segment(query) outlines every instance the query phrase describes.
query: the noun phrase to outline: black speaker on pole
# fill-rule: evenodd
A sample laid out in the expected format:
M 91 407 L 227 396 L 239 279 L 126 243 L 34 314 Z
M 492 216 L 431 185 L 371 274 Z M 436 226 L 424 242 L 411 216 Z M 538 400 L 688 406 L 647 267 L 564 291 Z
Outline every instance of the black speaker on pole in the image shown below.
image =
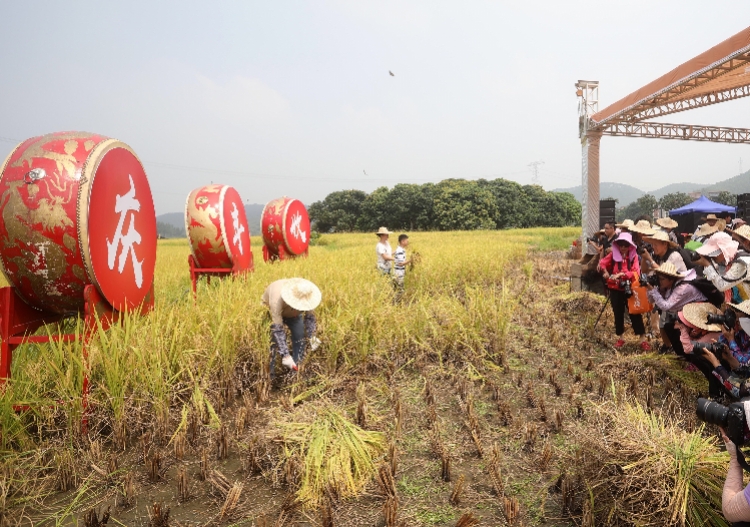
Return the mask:
M 750 214 L 750 193 L 745 193 L 737 195 L 736 217 L 748 221 L 747 219 Z
M 600 200 L 599 215 L 599 226 L 601 230 L 606 222 L 615 222 L 615 215 L 616 201 L 612 199 L 607 199 L 603 200 Z

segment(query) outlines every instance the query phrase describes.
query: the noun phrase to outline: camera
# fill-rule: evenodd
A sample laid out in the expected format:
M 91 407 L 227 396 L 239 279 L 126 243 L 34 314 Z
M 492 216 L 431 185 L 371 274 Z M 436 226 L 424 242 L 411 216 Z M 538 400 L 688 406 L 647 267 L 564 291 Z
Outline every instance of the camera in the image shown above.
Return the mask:
M 622 289 L 626 297 L 629 297 L 633 295 L 633 293 L 630 280 L 621 280 L 619 281 L 618 282 L 618 287 Z
M 710 343 L 700 342 L 692 342 L 694 353 L 696 349 L 697 350 L 706 350 L 714 354 L 717 358 L 721 358 L 721 355 L 725 345 L 717 342 Z
M 689 250 L 689 254 L 691 262 L 696 262 L 702 258 L 702 255 L 701 255 L 695 251 Z
M 654 287 L 659 287 L 659 279 L 656 274 L 650 275 L 650 276 L 644 273 L 641 273 L 639 280 L 642 285 L 650 285 Z
M 655 256 L 652 245 L 648 243 L 644 243 L 639 246 L 638 246 L 637 250 L 638 254 L 642 256 L 647 252 L 648 252 L 651 257 L 654 258 Z
M 702 398 L 698 398 L 696 409 L 696 413 L 699 419 L 707 423 L 717 425 L 722 427 L 731 441 L 738 447 L 744 445 L 745 441 L 747 427 L 743 403 L 733 403 L 728 406 Z
M 707 324 L 719 324 L 723 325 L 726 329 L 733 329 L 735 325 L 737 317 L 735 312 L 731 309 L 727 309 L 723 314 L 707 314 Z

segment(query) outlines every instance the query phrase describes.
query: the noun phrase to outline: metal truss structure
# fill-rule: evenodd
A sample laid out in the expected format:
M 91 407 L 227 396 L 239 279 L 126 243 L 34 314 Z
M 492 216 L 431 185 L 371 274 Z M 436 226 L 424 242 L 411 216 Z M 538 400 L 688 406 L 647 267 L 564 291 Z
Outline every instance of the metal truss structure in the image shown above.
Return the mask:
M 740 128 L 655 122 L 651 119 L 750 96 L 750 27 L 749 27 L 598 112 L 598 81 L 579 81 L 576 85 L 579 102 L 579 135 L 582 147 L 583 207 L 583 239 L 598 230 L 599 202 L 599 143 L 602 135 L 687 140 L 696 141 L 750 144 L 750 129 Z
M 602 135 L 637 137 L 644 137 L 701 141 L 750 144 L 750 129 L 678 124 L 673 124 L 657 122 L 620 122 L 611 124 L 603 128 Z

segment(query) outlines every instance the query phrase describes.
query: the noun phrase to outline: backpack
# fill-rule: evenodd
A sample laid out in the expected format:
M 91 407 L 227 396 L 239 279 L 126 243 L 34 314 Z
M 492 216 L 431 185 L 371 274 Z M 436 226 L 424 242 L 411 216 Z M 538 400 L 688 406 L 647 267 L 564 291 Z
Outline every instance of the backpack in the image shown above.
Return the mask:
M 725 297 L 724 293 L 719 291 L 711 281 L 705 278 L 697 278 L 687 283 L 692 284 L 697 289 L 706 297 L 708 301 L 716 307 L 720 308 L 723 303 L 724 303 Z

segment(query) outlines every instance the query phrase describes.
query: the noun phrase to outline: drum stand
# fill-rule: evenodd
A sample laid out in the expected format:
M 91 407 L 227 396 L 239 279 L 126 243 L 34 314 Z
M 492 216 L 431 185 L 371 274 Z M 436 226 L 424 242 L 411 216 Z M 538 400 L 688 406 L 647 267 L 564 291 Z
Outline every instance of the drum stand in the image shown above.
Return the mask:
M 15 291 L 12 287 L 0 287 L 0 390 L 4 387 L 7 380 L 11 378 L 11 367 L 14 350 L 23 344 L 40 344 L 52 342 L 67 342 L 82 341 L 83 376 L 82 397 L 83 416 L 82 423 L 82 432 L 86 433 L 88 422 L 86 412 L 88 405 L 89 382 L 88 373 L 88 344 L 100 325 L 105 330 L 119 322 L 121 313 L 115 310 L 101 295 L 94 285 L 86 285 L 84 289 L 84 322 L 82 334 L 75 333 L 51 335 L 31 335 L 43 326 L 60 322 L 66 316 L 38 310 L 28 305 Z M 153 310 L 153 284 L 140 309 L 140 314 L 143 315 Z M 15 411 L 27 411 L 30 405 L 14 405 Z
M 231 268 L 199 268 L 193 255 L 189 255 L 188 260 L 190 270 L 192 291 L 193 293 L 194 299 L 197 299 L 197 283 L 201 276 L 205 276 L 209 285 L 212 276 L 218 277 L 222 278 L 229 275 L 236 276 L 242 275 L 246 273 L 254 271 L 254 266 L 251 252 L 251 257 L 249 267 L 243 269 L 235 266 Z
M 264 262 L 268 263 L 269 262 L 273 263 L 274 261 L 279 260 L 279 261 L 291 259 L 301 256 L 308 257 L 308 248 L 305 249 L 304 253 L 298 255 L 294 255 L 287 252 L 283 245 L 278 245 L 278 253 L 274 253 L 270 251 L 267 245 L 263 245 L 262 249 L 263 253 Z

